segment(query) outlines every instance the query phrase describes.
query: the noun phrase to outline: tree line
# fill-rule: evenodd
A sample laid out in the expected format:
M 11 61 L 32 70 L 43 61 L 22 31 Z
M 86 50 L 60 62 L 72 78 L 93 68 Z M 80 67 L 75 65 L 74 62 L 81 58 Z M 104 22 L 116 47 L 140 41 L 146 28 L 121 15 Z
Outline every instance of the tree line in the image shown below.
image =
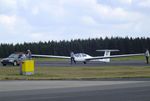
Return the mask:
M 6 57 L 12 53 L 17 52 L 26 52 L 27 49 L 30 49 L 32 53 L 37 54 L 45 54 L 56 55 L 69 56 L 71 51 L 72 51 L 75 53 L 81 52 L 86 53 L 93 56 L 101 55 L 104 54 L 100 52 L 96 52 L 97 49 L 118 49 L 121 51 L 113 54 L 123 54 L 136 53 L 140 53 L 145 52 L 146 48 L 150 50 L 150 38 L 143 38 L 145 37 L 137 38 L 126 37 L 124 38 L 120 37 L 102 38 L 101 37 L 99 38 L 80 39 L 79 39 L 67 41 L 66 40 L 58 41 L 39 42 L 37 42 L 12 44 L 1 43 L 0 46 L 0 58 Z

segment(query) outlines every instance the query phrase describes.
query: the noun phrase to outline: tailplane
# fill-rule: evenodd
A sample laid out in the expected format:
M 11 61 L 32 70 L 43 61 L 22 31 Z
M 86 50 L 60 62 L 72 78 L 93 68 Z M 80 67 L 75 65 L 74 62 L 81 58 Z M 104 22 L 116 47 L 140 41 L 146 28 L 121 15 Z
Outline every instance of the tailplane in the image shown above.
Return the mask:
M 107 49 L 103 50 L 95 50 L 99 52 L 104 52 L 104 57 L 109 57 L 111 54 L 111 52 L 116 52 L 120 50 L 115 49 L 111 50 Z M 106 62 L 110 62 L 110 58 L 105 58 L 107 59 L 102 59 L 99 61 Z

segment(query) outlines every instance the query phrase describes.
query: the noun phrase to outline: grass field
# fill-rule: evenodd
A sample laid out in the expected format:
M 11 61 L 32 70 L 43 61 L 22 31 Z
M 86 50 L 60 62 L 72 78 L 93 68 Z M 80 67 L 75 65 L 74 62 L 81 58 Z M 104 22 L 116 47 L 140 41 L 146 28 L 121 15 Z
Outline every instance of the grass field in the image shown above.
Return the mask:
M 114 58 L 111 60 L 118 61 L 124 61 L 137 60 L 145 60 L 145 56 L 134 56 L 130 57 L 124 57 L 118 58 Z
M 0 67 L 0 80 L 35 80 L 46 80 L 44 79 L 51 80 L 57 80 L 72 79 L 76 79 L 74 80 L 81 79 L 91 79 L 108 78 L 132 78 L 130 77 L 139 78 L 149 78 L 150 76 L 150 67 L 135 67 L 117 66 L 112 67 L 106 66 L 102 67 L 76 67 L 78 68 L 72 67 L 36 67 L 35 70 L 35 74 L 31 76 L 27 76 L 19 75 L 19 67 Z
M 136 67 L 132 66 L 113 66 L 93 67 L 56 67 L 36 67 L 35 70 L 35 74 L 31 76 L 27 76 L 21 75 L 19 73 L 19 67 L 8 66 L 4 67 L 0 66 L 0 80 L 32 80 L 51 79 L 51 80 L 56 79 L 56 80 L 59 79 L 91 79 L 108 78 L 132 78 L 130 77 L 139 78 L 150 78 L 150 66 Z M 114 61 L 139 60 L 144 60 L 144 57 L 142 56 L 134 56 L 132 57 L 116 58 L 112 60 Z M 61 59 L 43 58 L 36 58 L 33 60 L 38 61 L 69 61 L 67 60 Z

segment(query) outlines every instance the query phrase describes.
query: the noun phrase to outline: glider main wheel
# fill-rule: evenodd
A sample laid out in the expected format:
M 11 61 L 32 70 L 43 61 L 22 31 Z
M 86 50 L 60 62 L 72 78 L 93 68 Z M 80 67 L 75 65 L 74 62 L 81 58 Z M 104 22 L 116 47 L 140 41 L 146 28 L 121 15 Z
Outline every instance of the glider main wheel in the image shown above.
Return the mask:
M 86 61 L 82 62 L 85 64 L 86 64 Z

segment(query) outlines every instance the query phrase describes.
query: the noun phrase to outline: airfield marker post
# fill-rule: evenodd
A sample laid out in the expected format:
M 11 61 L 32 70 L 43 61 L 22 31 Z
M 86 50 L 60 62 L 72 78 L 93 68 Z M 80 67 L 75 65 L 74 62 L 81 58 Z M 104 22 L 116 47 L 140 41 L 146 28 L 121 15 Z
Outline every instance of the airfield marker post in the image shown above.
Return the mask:
M 34 73 L 34 60 L 26 60 L 22 62 L 22 74 L 25 75 L 33 75 Z

